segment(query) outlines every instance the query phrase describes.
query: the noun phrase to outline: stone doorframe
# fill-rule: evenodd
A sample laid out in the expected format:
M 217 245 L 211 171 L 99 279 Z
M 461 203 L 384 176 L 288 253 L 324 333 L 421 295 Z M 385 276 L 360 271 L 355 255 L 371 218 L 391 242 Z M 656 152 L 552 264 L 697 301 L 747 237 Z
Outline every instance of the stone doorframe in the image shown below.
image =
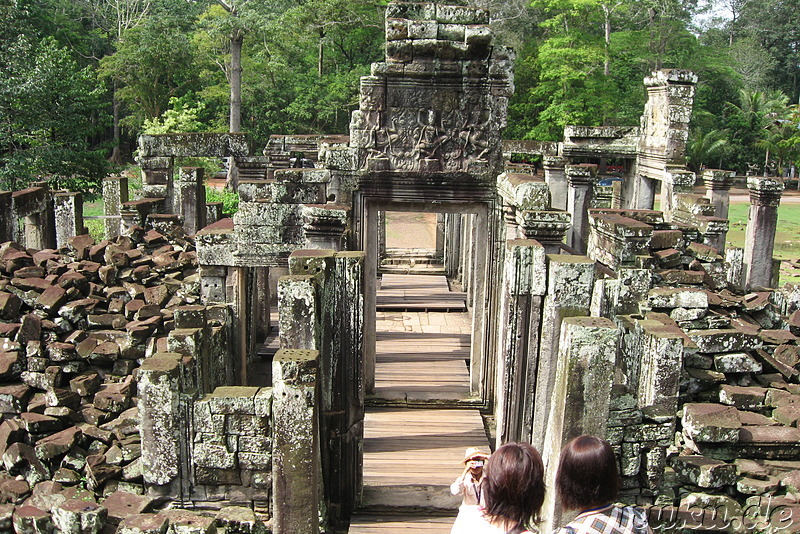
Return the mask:
M 365 267 L 364 370 L 365 388 L 368 393 L 374 391 L 375 381 L 376 338 L 376 286 L 378 271 L 378 236 L 379 232 L 378 213 L 384 211 L 467 214 L 475 214 L 475 219 L 473 243 L 485 243 L 486 247 L 476 246 L 472 248 L 472 267 L 470 271 L 471 279 L 468 287 L 472 294 L 468 302 L 472 302 L 471 316 L 472 328 L 470 356 L 470 393 L 486 400 L 491 390 L 488 373 L 489 334 L 486 327 L 486 315 L 488 311 L 489 253 L 490 244 L 489 219 L 493 203 L 486 201 L 469 202 L 444 200 L 426 201 L 390 201 L 380 198 L 362 196 L 356 216 L 362 223 L 355 225 L 360 231 L 356 241 L 365 252 Z

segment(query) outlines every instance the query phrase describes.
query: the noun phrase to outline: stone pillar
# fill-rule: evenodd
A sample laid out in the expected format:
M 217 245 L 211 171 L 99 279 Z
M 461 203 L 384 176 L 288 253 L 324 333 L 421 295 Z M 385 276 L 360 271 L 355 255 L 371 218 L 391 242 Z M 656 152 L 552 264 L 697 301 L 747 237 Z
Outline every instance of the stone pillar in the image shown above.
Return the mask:
M 379 211 L 377 216 L 378 222 L 377 230 L 378 250 L 378 266 L 386 256 L 386 233 L 387 235 L 386 226 L 386 211 Z
M 574 166 L 570 165 L 565 168 L 569 189 L 567 211 L 572 214 L 572 227 L 568 236 L 568 245 L 581 253 L 585 253 L 587 249 L 589 232 L 589 222 L 588 211 L 591 206 L 591 199 L 593 188 L 595 172 L 593 166 Z
M 711 203 L 714 207 L 714 216 L 717 217 L 727 219 L 729 210 L 729 192 L 732 185 L 733 179 L 735 173 L 731 171 L 712 169 L 706 169 L 701 174 L 702 180 L 706 190 L 706 196 L 710 199 Z
M 331 428 L 338 438 L 329 451 L 331 469 L 327 477 L 330 500 L 338 499 L 340 508 L 338 517 L 349 517 L 354 509 L 362 483 L 363 445 L 365 394 L 363 371 L 364 273 L 364 252 L 340 252 L 335 254 L 332 313 L 336 326 L 333 330 L 332 352 L 335 357 L 331 365 L 332 381 L 338 394 L 333 397 Z
M 0 191 L 0 242 L 13 241 L 15 240 L 14 233 L 14 229 L 16 225 L 14 220 L 12 194 L 11 192 L 4 191 Z
M 532 435 L 531 415 L 535 396 L 542 300 L 546 287 L 545 249 L 537 242 L 532 240 L 509 240 L 506 244 L 505 263 L 503 271 L 503 290 L 501 296 L 501 316 L 498 322 L 500 326 L 497 382 L 497 446 L 513 440 L 530 442 Z
M 176 498 L 181 478 L 189 479 L 189 473 L 182 473 L 183 460 L 182 455 L 189 442 L 184 440 L 183 432 L 189 429 L 189 421 L 182 409 L 181 397 L 182 385 L 181 353 L 157 353 L 143 362 L 138 372 L 138 408 L 140 421 L 139 428 L 141 439 L 141 457 L 145 483 L 153 486 L 150 492 Z
M 555 488 L 556 469 L 562 448 L 571 438 L 588 433 L 605 439 L 617 348 L 618 331 L 609 319 L 593 317 L 576 317 L 565 319 L 561 331 L 555 383 L 551 400 L 550 416 L 547 425 L 545 442 L 542 452 L 546 476 L 545 484 L 548 489 Z M 541 531 L 550 532 L 554 525 L 560 524 L 561 510 L 556 501 L 555 491 L 550 490 L 546 494 L 541 516 L 546 519 Z
M 204 169 L 196 167 L 182 167 L 179 172 L 179 179 L 176 186 L 174 208 L 183 219 L 183 226 L 188 235 L 192 235 L 206 226 L 206 216 L 204 176 Z
M 778 215 L 778 210 L 784 185 L 781 181 L 773 178 L 761 177 L 748 177 L 747 184 L 750 194 L 750 205 L 746 235 L 744 259 L 745 269 L 745 283 L 746 289 L 762 287 L 769 287 L 772 280 L 773 249 Z
M 174 158 L 170 157 L 143 157 L 138 160 L 142 170 L 142 192 L 144 197 L 149 198 L 164 198 L 164 203 L 165 211 L 172 212 L 174 191 L 173 188 L 173 172 Z
M 571 226 L 572 218 L 569 212 L 563 211 L 547 210 L 549 211 L 525 211 L 516 214 L 522 238 L 535 240 L 543 246 L 546 254 L 560 254 L 564 239 Z
M 317 349 L 320 336 L 320 319 L 318 315 L 318 308 L 314 275 L 289 275 L 280 278 L 277 289 L 279 318 L 280 347 L 290 349 Z
M 459 271 L 459 263 L 461 239 L 461 214 L 449 213 L 446 216 L 446 235 L 444 253 L 445 253 L 444 262 L 445 270 L 448 276 L 457 279 Z
M 545 432 L 550 416 L 551 399 L 554 391 L 562 320 L 571 317 L 588 315 L 591 304 L 593 287 L 595 278 L 595 262 L 587 257 L 570 255 L 547 255 L 547 290 L 542 313 L 542 325 L 533 416 L 532 444 L 542 451 Z
M 81 193 L 57 193 L 54 197 L 55 223 L 56 233 L 56 246 L 59 248 L 66 246 L 68 239 L 75 236 L 85 234 L 86 230 L 83 224 L 83 201 Z
M 348 211 L 341 207 L 325 205 L 317 205 L 313 206 L 303 206 L 302 211 L 304 223 L 303 227 L 306 239 L 306 247 L 312 249 L 326 249 L 337 251 L 344 249 L 344 236 L 346 229 Z
M 696 174 L 681 168 L 666 169 L 668 170 L 664 174 L 664 179 L 662 183 L 661 198 L 661 210 L 664 214 L 665 220 L 671 222 L 673 219 L 673 212 L 676 208 L 677 203 L 676 199 L 677 195 L 684 194 L 691 194 L 696 180 Z
M 727 274 L 727 280 L 732 289 L 738 292 L 744 292 L 744 274 L 745 270 L 744 261 L 744 249 L 736 247 L 730 247 L 725 249 L 725 263 L 729 266 Z
M 273 488 L 273 510 L 272 529 L 275 534 L 306 534 L 319 531 L 319 490 L 323 482 L 320 476 L 320 448 L 318 426 L 318 376 L 319 352 L 315 350 L 294 350 L 280 349 L 273 359 L 273 450 L 272 466 Z
M 555 156 L 543 156 L 543 165 L 545 181 L 548 185 L 551 195 L 551 206 L 556 209 L 566 210 L 568 205 L 568 184 L 565 172 L 566 162 L 566 158 Z
M 121 214 L 123 202 L 124 203 L 129 201 L 128 178 L 124 176 L 118 176 L 114 177 L 106 177 L 103 181 L 103 194 L 104 214 L 107 218 L 104 220 L 105 236 L 107 240 L 120 235 L 123 230 Z
M 436 249 L 435 256 L 439 261 L 442 261 L 444 257 L 445 229 L 445 213 L 436 213 L 435 251 Z

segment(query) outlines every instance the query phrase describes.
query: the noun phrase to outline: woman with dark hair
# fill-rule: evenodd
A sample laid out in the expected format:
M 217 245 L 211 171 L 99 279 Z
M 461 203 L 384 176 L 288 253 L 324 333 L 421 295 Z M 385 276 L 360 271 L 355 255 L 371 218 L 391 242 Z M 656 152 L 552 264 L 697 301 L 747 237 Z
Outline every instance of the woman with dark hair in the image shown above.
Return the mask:
M 544 499 L 545 492 L 543 463 L 539 452 L 528 443 L 508 443 L 498 448 L 487 463 L 483 482 L 484 516 L 493 529 L 486 532 L 501 532 L 507 534 L 518 534 L 536 532 L 535 523 L 539 521 L 539 515 Z
M 556 479 L 556 491 L 561 504 L 565 510 L 579 512 L 573 521 L 563 528 L 556 530 L 554 534 L 652 534 L 645 514 L 642 510 L 631 507 L 621 507 L 612 505 L 618 494 L 620 483 L 615 455 L 610 445 L 603 439 L 593 436 L 584 435 L 573 439 L 562 449 Z

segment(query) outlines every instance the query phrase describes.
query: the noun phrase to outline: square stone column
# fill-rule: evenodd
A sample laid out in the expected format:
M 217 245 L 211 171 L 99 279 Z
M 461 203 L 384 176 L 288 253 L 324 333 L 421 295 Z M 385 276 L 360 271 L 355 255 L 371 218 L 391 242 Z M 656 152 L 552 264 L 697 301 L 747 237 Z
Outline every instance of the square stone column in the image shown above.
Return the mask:
M 675 211 L 677 203 L 676 196 L 682 194 L 691 194 L 695 183 L 696 177 L 695 173 L 686 170 L 682 168 L 672 168 L 667 170 L 664 174 L 664 179 L 662 183 L 661 198 L 661 210 L 664 214 L 665 220 L 669 222 L 673 221 L 673 212 Z
M 747 184 L 750 194 L 750 205 L 747 225 L 744 257 L 745 273 L 745 289 L 764 287 L 770 287 L 772 281 L 773 263 L 773 253 L 779 206 L 784 186 L 783 182 L 773 178 L 763 177 L 748 177 Z
M 545 483 L 548 490 L 542 512 L 544 523 L 541 527 L 543 532 L 551 532 L 553 526 L 560 523 L 561 510 L 555 498 L 555 478 L 559 457 L 563 446 L 571 439 L 585 433 L 605 438 L 606 432 L 619 333 L 616 327 L 609 319 L 594 317 L 573 317 L 564 320 L 561 330 L 558 358 L 556 364 L 555 381 L 542 456 L 545 466 Z
M 701 177 L 706 190 L 706 196 L 710 199 L 711 203 L 714 207 L 714 216 L 727 219 L 729 210 L 729 192 L 733 182 L 734 171 L 730 171 L 714 169 L 707 169 L 702 172 Z
M 83 223 L 83 201 L 81 193 L 70 193 L 58 193 L 54 195 L 55 226 L 56 232 L 56 244 L 58 248 L 65 247 L 69 238 L 87 233 Z
M 572 228 L 567 238 L 569 246 L 583 254 L 587 249 L 589 233 L 589 220 L 588 211 L 591 207 L 591 203 L 595 176 L 596 167 L 592 165 L 568 165 L 565 170 L 569 187 L 567 211 L 572 214 Z
M 183 219 L 183 226 L 188 235 L 194 234 L 206 225 L 206 216 L 204 176 L 204 169 L 196 167 L 182 167 L 179 172 L 179 179 L 176 186 L 174 208 Z
M 273 531 L 277 534 L 307 534 L 319 531 L 319 509 L 322 484 L 320 464 L 318 376 L 319 364 L 319 352 L 315 350 L 294 350 L 280 349 L 273 358 L 273 456 L 272 465 L 273 487 Z
M 535 396 L 540 326 L 542 314 L 542 300 L 546 287 L 545 249 L 535 240 L 509 240 L 506 244 L 505 263 L 503 271 L 503 290 L 501 296 L 500 338 L 498 360 L 497 385 L 497 445 L 512 441 L 530 441 L 532 429 L 531 415 Z
M 103 180 L 103 194 L 104 215 L 108 218 L 104 219 L 105 235 L 106 239 L 110 239 L 121 234 L 123 230 L 121 213 L 123 204 L 129 201 L 128 178 L 124 176 L 117 176 L 115 177 L 108 177 Z
M 344 249 L 344 236 L 346 229 L 348 210 L 343 206 L 323 204 L 325 205 L 307 205 L 302 207 L 303 225 L 306 241 L 306 247 L 310 249 L 326 249 L 337 251 Z
M 539 344 L 539 360 L 537 371 L 535 398 L 533 406 L 533 425 L 531 442 L 537 449 L 542 450 L 545 430 L 550 420 L 551 399 L 554 392 L 562 321 L 566 318 L 588 315 L 591 304 L 596 268 L 595 261 L 585 256 L 569 255 L 547 255 L 546 259 L 547 265 L 547 289 L 542 312 L 541 340 Z
M 174 196 L 173 171 L 174 167 L 174 157 L 141 157 L 138 160 L 142 170 L 142 192 L 144 197 L 149 198 L 163 198 L 166 212 L 172 212 Z
M 543 165 L 545 180 L 549 187 L 551 194 L 551 206 L 556 209 L 567 210 L 568 188 L 567 178 L 565 172 L 566 162 L 566 158 L 555 156 L 543 156 Z
M 189 481 L 189 472 L 183 472 L 187 458 L 188 438 L 189 421 L 187 412 L 181 398 L 183 387 L 182 355 L 177 353 L 158 353 L 145 360 L 139 369 L 137 388 L 138 392 L 138 408 L 140 420 L 139 430 L 142 444 L 141 459 L 144 469 L 144 482 L 151 486 L 150 492 L 174 498 L 178 496 L 181 480 Z

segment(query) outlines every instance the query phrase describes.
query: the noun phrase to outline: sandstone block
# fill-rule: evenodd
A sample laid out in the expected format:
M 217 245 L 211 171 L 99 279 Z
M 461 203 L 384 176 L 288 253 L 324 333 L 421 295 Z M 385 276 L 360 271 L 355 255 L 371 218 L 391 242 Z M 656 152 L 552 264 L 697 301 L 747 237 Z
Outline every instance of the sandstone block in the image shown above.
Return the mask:
M 250 508 L 234 506 L 229 506 L 221 509 L 216 516 L 217 525 L 226 528 L 230 531 L 251 534 L 266 534 L 267 530 L 263 523 Z
M 721 442 L 734 443 L 739 440 L 739 431 L 742 426 L 735 408 L 716 404 L 689 404 L 684 405 L 684 411 L 682 422 L 684 432 L 696 442 Z
M 720 387 L 719 399 L 722 404 L 733 406 L 739 409 L 758 409 L 764 407 L 767 390 L 765 388 L 733 386 L 726 384 Z
M 701 456 L 675 456 L 671 464 L 676 473 L 684 482 L 704 488 L 720 488 L 724 486 L 733 485 L 736 481 L 736 475 L 737 473 L 735 464 L 730 464 Z
M 763 366 L 747 353 L 743 352 L 728 353 L 718 354 L 714 356 L 714 364 L 716 371 L 724 373 L 760 373 Z
M 67 501 L 52 510 L 53 524 L 64 534 L 99 534 L 104 526 L 107 513 L 106 509 L 96 503 L 73 499 Z
M 103 506 L 107 508 L 108 512 L 108 521 L 113 524 L 118 524 L 125 519 L 135 515 L 143 513 L 148 510 L 152 503 L 152 499 L 148 497 L 134 494 L 123 491 L 116 491 L 107 497 L 103 502 Z

